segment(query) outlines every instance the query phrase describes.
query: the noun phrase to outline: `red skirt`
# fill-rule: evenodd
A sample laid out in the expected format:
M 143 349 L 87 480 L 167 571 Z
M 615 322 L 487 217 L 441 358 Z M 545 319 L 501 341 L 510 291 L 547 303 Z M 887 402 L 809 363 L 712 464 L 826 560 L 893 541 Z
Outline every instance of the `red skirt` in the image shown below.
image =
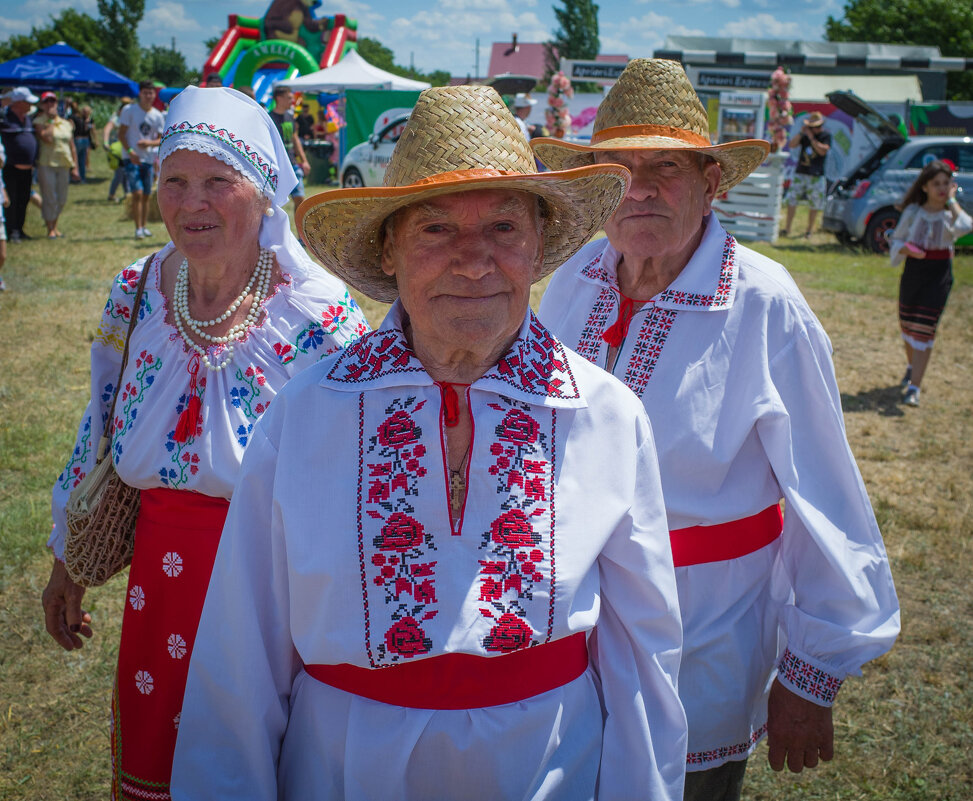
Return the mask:
M 229 502 L 184 490 L 156 489 L 141 491 L 141 505 L 137 522 L 134 554 L 130 572 L 112 707 L 112 753 L 113 775 L 112 798 L 127 801 L 167 801 L 176 736 L 191 653 Z

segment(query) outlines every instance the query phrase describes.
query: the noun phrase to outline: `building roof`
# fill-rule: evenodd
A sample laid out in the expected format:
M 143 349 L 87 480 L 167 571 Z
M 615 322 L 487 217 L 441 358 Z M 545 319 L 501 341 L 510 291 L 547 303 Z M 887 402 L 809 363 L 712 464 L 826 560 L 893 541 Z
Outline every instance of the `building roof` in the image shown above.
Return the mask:
M 544 43 L 530 43 L 518 42 L 515 35 L 512 41 L 493 43 L 487 76 L 489 78 L 504 74 L 536 76 L 538 80 L 542 79 L 546 71 L 546 53 Z M 630 59 L 624 54 L 599 54 L 594 60 L 604 62 L 619 62 L 626 63 Z

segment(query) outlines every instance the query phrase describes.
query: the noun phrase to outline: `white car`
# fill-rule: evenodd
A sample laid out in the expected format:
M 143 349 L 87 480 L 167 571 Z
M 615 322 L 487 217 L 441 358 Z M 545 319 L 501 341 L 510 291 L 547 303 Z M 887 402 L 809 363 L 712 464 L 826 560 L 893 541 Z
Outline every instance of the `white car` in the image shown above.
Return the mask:
M 348 151 L 342 163 L 340 171 L 340 182 L 342 187 L 382 186 L 386 169 L 395 146 L 408 118 L 408 114 L 397 116 L 370 136 L 367 141 L 359 144 Z

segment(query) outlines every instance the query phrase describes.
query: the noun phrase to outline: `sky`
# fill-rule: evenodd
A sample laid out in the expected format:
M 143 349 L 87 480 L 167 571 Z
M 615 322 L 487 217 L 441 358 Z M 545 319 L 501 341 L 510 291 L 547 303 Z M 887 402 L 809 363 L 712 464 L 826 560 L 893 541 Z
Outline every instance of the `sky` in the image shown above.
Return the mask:
M 319 17 L 342 13 L 358 20 L 358 34 L 377 39 L 394 52 L 396 63 L 426 71 L 442 68 L 459 77 L 475 73 L 476 42 L 478 38 L 480 73 L 486 75 L 492 42 L 508 41 L 515 31 L 520 42 L 541 42 L 550 39 L 557 25 L 550 0 L 339 0 L 324 0 L 314 14 Z M 827 16 L 842 17 L 845 0 L 601 0 L 599 14 L 601 52 L 648 58 L 663 45 L 666 35 L 732 36 L 821 41 Z M 264 14 L 271 0 L 146 0 L 145 14 L 138 31 L 141 44 L 170 46 L 173 39 L 191 67 L 200 68 L 208 55 L 202 42 L 225 32 L 228 14 L 256 17 Z M 0 0 L 0 37 L 29 32 L 32 26 L 42 26 L 68 6 L 97 17 L 97 0 Z

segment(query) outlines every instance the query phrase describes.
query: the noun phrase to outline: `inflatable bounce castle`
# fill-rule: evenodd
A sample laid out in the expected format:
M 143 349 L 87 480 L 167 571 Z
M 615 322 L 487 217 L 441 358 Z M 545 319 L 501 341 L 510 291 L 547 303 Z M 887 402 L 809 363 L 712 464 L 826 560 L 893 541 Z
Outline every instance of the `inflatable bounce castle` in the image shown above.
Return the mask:
M 340 14 L 316 18 L 312 12 L 321 6 L 322 0 L 272 0 L 263 17 L 255 18 L 230 15 L 227 29 L 213 49 L 203 67 L 203 78 L 217 72 L 224 86 L 250 86 L 261 103 L 268 100 L 273 82 L 315 72 L 338 63 L 348 50 L 357 48 L 357 21 Z

